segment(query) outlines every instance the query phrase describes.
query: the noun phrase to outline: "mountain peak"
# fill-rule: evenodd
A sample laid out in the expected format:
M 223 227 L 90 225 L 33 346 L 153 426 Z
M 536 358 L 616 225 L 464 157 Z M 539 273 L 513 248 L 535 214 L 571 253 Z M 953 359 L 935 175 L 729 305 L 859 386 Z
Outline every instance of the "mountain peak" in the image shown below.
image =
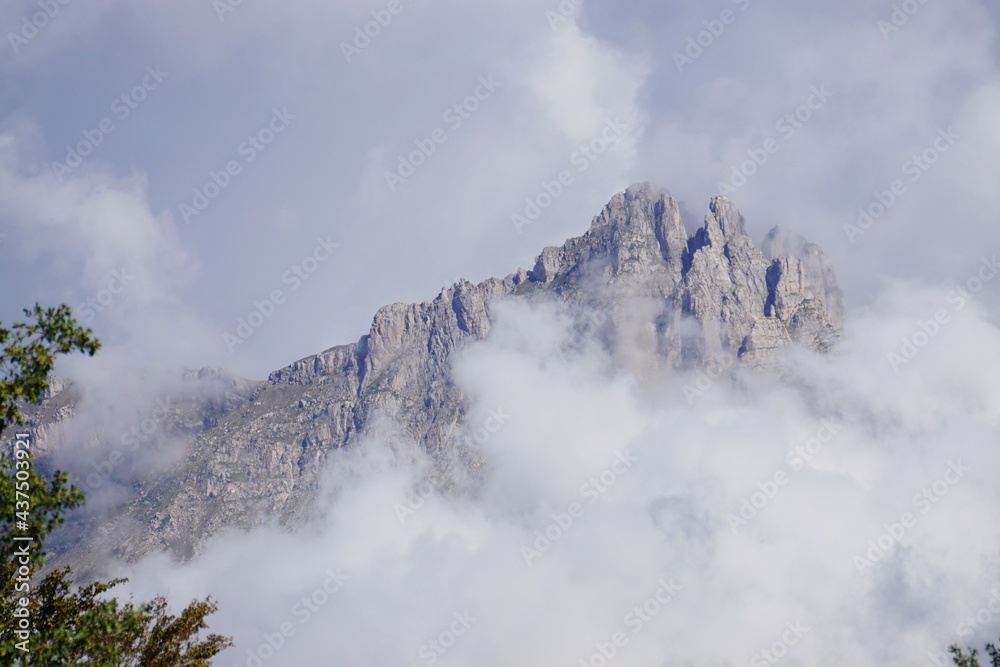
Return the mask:
M 460 436 L 469 403 L 452 374 L 453 355 L 471 343 L 488 338 L 493 324 L 493 304 L 500 299 L 545 299 L 561 303 L 580 329 L 606 348 L 612 360 L 639 376 L 718 363 L 721 357 L 755 366 L 775 349 L 794 342 L 822 350 L 836 338 L 842 307 L 833 269 L 818 247 L 793 234 L 774 229 L 759 249 L 746 234 L 742 216 L 728 197 L 712 198 L 702 227 L 689 237 L 673 196 L 649 183 L 638 183 L 613 196 L 583 235 L 542 251 L 533 269 L 473 284 L 463 279 L 427 303 L 386 305 L 375 314 L 368 334 L 355 342 L 337 346 L 276 371 L 235 408 L 207 423 L 186 463 L 158 493 L 150 492 L 131 505 L 108 534 L 123 536 L 114 545 L 117 555 L 132 560 L 153 549 L 167 548 L 184 557 L 193 555 L 204 538 L 228 525 L 257 526 L 278 515 L 287 523 L 296 523 L 319 486 L 322 463 L 332 450 L 353 444 L 379 424 L 393 424 L 442 459 L 476 465 L 475 453 Z M 146 526 L 136 534 L 130 526 Z
M 657 347 L 672 364 L 723 352 L 757 360 L 788 341 L 802 339 L 811 346 L 826 347 L 843 319 L 842 297 L 832 266 L 818 247 L 793 234 L 777 230 L 768 235 L 762 251 L 747 234 L 744 219 L 734 202 L 724 195 L 711 198 L 702 227 L 689 236 L 684 226 L 677 201 L 667 192 L 649 183 L 637 183 L 612 197 L 584 235 L 567 240 L 562 246 L 544 248 L 527 277 L 566 297 L 593 305 L 602 302 L 599 293 L 606 288 L 615 295 L 602 301 L 611 311 L 621 311 L 630 298 L 660 299 L 663 312 L 656 325 Z M 698 335 L 680 336 L 684 318 L 698 322 Z

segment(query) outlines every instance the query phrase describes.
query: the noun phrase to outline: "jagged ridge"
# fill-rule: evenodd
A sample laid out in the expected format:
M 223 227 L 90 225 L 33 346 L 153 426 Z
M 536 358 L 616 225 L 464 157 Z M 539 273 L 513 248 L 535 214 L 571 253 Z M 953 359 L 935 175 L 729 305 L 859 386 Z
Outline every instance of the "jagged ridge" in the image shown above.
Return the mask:
M 463 447 L 454 434 L 465 418 L 465 399 L 449 373 L 453 352 L 488 335 L 492 326 L 491 303 L 500 298 L 559 298 L 576 309 L 597 309 L 607 315 L 602 330 L 595 333 L 626 363 L 637 354 L 646 354 L 642 370 L 692 367 L 722 353 L 756 365 L 776 348 L 794 341 L 825 349 L 837 335 L 844 311 L 832 265 L 815 245 L 775 227 L 759 249 L 746 234 L 742 216 L 727 197 L 713 197 L 702 227 L 689 237 L 674 198 L 648 184 L 637 184 L 614 196 L 584 235 L 542 251 L 533 267 L 474 285 L 464 280 L 444 290 L 430 303 L 388 305 L 377 311 L 368 334 L 355 343 L 338 346 L 275 371 L 253 394 L 196 437 L 186 463 L 125 509 L 106 532 L 118 555 L 132 560 L 154 549 L 168 548 L 182 558 L 196 554 L 202 539 L 224 527 L 299 522 L 306 516 L 327 456 L 334 449 L 350 445 L 381 416 L 391 418 L 429 450 Z

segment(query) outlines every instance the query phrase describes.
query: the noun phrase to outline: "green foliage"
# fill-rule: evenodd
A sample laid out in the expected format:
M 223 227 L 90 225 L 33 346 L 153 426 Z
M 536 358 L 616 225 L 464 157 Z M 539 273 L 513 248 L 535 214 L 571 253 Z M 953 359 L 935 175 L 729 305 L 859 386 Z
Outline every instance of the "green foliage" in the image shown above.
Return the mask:
M 137 606 L 131 601 L 124 605 L 106 594 L 125 579 L 96 583 L 73 589 L 69 567 L 51 572 L 39 581 L 34 575 L 44 564 L 44 541 L 50 531 L 61 523 L 63 512 L 84 504 L 82 491 L 69 484 L 69 475 L 58 471 L 48 480 L 36 472 L 29 449 L 15 445 L 0 457 L 0 664 L 26 667 L 83 664 L 99 667 L 207 667 L 214 656 L 232 644 L 229 639 L 212 633 L 204 641 L 198 637 L 206 627 L 205 618 L 217 609 L 211 599 L 191 602 L 178 616 L 169 615 L 167 600 L 161 597 Z M 100 346 L 91 331 L 78 326 L 67 305 L 45 310 L 37 306 L 24 310 L 30 321 L 15 323 L 10 329 L 0 328 L 0 433 L 24 420 L 19 406 L 42 399 L 56 355 L 78 351 L 93 355 Z M 24 613 L 31 622 L 28 630 L 21 630 Z M 29 647 L 30 653 L 18 648 L 18 644 Z
M 178 617 L 168 614 L 166 598 L 160 597 L 137 607 L 132 601 L 122 606 L 117 599 L 100 596 L 126 580 L 122 579 L 95 583 L 73 592 L 69 579 L 70 569 L 66 568 L 51 573 L 43 579 L 32 599 L 31 615 L 41 642 L 33 644 L 30 655 L 22 657 L 22 665 L 84 664 L 106 667 L 204 667 L 210 665 L 209 659 L 231 644 L 229 640 L 214 633 L 201 642 L 197 636 L 206 626 L 205 617 L 216 610 L 216 605 L 209 600 L 192 602 Z
M 949 651 L 952 655 L 954 664 L 959 667 L 980 667 L 977 649 L 969 648 L 969 652 L 967 656 L 956 644 L 949 647 Z M 1000 667 L 1000 652 L 993 643 L 986 645 L 986 652 L 991 661 L 990 667 Z
M 80 350 L 92 356 L 99 349 L 100 343 L 92 337 L 92 331 L 78 326 L 72 317 L 70 307 L 64 304 L 56 308 L 42 309 L 37 303 L 33 308 L 23 310 L 29 321 L 17 322 L 9 329 L 0 326 L 0 345 L 4 345 L 0 360 L 0 435 L 12 424 L 20 424 L 23 420 L 18 406 L 21 401 L 34 402 L 40 400 L 48 384 L 47 379 L 57 355 Z
M 33 537 L 27 564 L 32 571 L 43 565 L 42 545 L 47 534 L 62 522 L 62 512 L 83 505 L 84 497 L 80 490 L 68 484 L 68 474 L 57 471 L 51 480 L 47 480 L 39 475 L 34 468 L 30 452 L 21 448 L 11 456 L 5 453 L 0 456 L 0 539 L 0 595 L 7 597 L 14 587 L 14 579 L 20 558 L 14 554 L 22 547 L 13 539 L 18 521 L 24 519 L 16 533 Z

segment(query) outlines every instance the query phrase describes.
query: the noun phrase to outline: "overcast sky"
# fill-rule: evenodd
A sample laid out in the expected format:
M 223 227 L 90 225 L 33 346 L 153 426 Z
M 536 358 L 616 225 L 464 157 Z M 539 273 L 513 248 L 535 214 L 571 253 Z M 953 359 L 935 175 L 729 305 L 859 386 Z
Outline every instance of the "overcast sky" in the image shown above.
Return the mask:
M 69 303 L 105 344 L 97 358 L 66 360 L 58 370 L 123 397 L 138 371 L 215 365 L 258 379 L 295 360 L 363 335 L 381 304 L 432 300 L 444 285 L 530 268 L 541 248 L 583 233 L 608 199 L 635 181 L 651 181 L 671 192 L 697 227 L 713 194 L 729 193 L 758 241 L 777 223 L 821 244 L 835 264 L 850 308 L 845 338 L 833 357 L 789 352 L 784 383 L 766 374 L 745 378 L 749 393 L 717 381 L 692 397 L 682 375 L 642 389 L 600 349 L 566 352 L 568 332 L 558 311 L 502 306 L 493 337 L 463 354 L 454 369 L 474 426 L 499 406 L 510 412 L 509 423 L 482 447 L 491 467 L 474 502 L 436 496 L 404 522 L 396 509 L 425 469 L 420 449 L 378 439 L 333 457 L 326 490 L 340 499 L 315 535 L 221 535 L 192 565 L 172 567 L 159 555 L 130 569 L 138 597 L 214 595 L 222 607 L 211 628 L 237 637 L 226 664 L 247 664 L 286 623 L 296 634 L 268 664 L 430 664 L 425 643 L 465 627 L 448 664 L 600 664 L 600 650 L 618 630 L 632 632 L 617 665 L 746 665 L 777 645 L 790 665 L 915 665 L 953 640 L 995 640 L 998 614 L 996 446 L 1000 428 L 998 253 L 1000 249 L 998 6 L 988 0 L 620 2 L 374 0 L 370 2 L 172 0 L 165 2 L 11 0 L 0 6 L 0 281 L 0 319 L 7 324 L 27 305 Z M 643 462 L 626 471 L 537 562 L 523 552 L 578 496 L 578 486 L 628 451 Z M 782 472 L 794 480 L 743 526 L 728 519 Z M 659 594 L 656 631 L 638 634 L 627 612 Z M 296 601 L 323 591 L 322 623 L 296 613 Z M 823 451 L 806 465 L 789 453 L 811 441 Z M 908 511 L 918 518 L 901 539 L 891 535 Z M 979 611 L 987 616 L 974 629 L 961 623 Z
M 919 3 L 894 18 L 891 2 L 601 2 L 563 3 L 564 21 L 557 2 L 438 2 L 403 0 L 393 15 L 384 2 L 100 2 L 53 4 L 17 0 L 0 7 L 5 39 L 0 54 L 0 259 L 0 316 L 7 322 L 28 304 L 107 302 L 85 318 L 105 343 L 105 364 L 219 365 L 258 379 L 287 363 L 364 334 L 376 309 L 385 303 L 429 300 L 460 276 L 476 281 L 531 266 L 541 248 L 583 233 L 609 197 L 634 181 L 653 181 L 680 199 L 696 225 L 725 180 L 757 240 L 778 223 L 818 241 L 834 259 L 852 307 L 869 304 L 884 280 L 902 278 L 936 284 L 967 278 L 983 254 L 1000 246 L 995 168 L 1000 140 L 995 5 L 967 0 Z M 531 224 L 516 227 L 511 220 L 566 169 L 573 181 Z M 850 238 L 844 228 L 899 179 L 902 193 L 864 233 Z M 276 289 L 284 299 L 244 343 L 223 339 Z M 388 178 L 414 150 L 435 148 L 407 178 Z M 753 156 L 767 158 L 744 183 L 733 172 Z M 908 161 L 935 145 L 948 148 L 922 167 Z M 601 154 L 576 152 L 602 135 L 612 140 Z

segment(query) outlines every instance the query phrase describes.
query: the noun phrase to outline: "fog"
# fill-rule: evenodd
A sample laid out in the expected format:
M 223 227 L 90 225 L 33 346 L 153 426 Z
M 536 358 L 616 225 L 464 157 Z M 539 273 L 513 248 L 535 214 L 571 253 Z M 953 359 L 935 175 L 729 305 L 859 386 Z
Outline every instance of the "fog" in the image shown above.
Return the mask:
M 210 628 L 237 639 L 218 664 L 511 664 L 760 665 L 927 664 L 951 642 L 994 640 L 998 631 L 996 490 L 998 307 L 995 251 L 1000 248 L 998 8 L 986 0 L 654 3 L 643 0 L 420 2 L 371 0 L 272 3 L 15 0 L 0 7 L 5 42 L 0 58 L 0 319 L 9 324 L 26 305 L 67 303 L 104 344 L 96 358 L 65 357 L 57 367 L 86 397 L 76 418 L 58 429 L 56 460 L 82 479 L 95 517 L 183 456 L 187 440 L 155 420 L 157 400 L 174 391 L 201 394 L 178 381 L 185 368 L 220 367 L 252 379 L 365 333 L 375 311 L 385 303 L 425 301 L 462 276 L 475 282 L 530 266 L 541 249 L 580 234 L 615 192 L 645 180 L 669 190 L 695 225 L 711 196 L 726 190 L 757 241 L 776 223 L 823 246 L 838 271 L 849 309 L 844 337 L 830 356 L 789 349 L 761 372 L 714 367 L 682 376 L 644 372 L 642 352 L 580 339 L 568 314 L 551 305 L 500 307 L 493 335 L 455 359 L 455 374 L 470 402 L 468 427 L 484 464 L 442 495 L 421 484 L 431 465 L 419 446 L 384 424 L 358 446 L 331 457 L 317 524 L 295 535 L 264 530 L 216 536 L 200 559 L 180 567 L 162 555 L 110 569 L 133 576 L 128 589 L 142 599 L 165 592 L 175 604 L 209 594 L 220 602 Z M 100 472 L 129 431 L 149 429 L 108 476 Z
M 462 353 L 453 370 L 473 405 L 467 424 L 484 427 L 479 453 L 484 463 L 469 491 L 436 493 L 421 483 L 429 465 L 419 447 L 398 435 L 377 436 L 331 457 L 322 522 L 296 535 L 261 531 L 217 536 L 199 560 L 181 567 L 158 555 L 131 567 L 129 590 L 142 597 L 165 591 L 174 602 L 211 594 L 221 605 L 210 626 L 237 639 L 219 665 L 349 663 L 417 665 L 602 664 L 641 665 L 760 665 L 925 664 L 953 642 L 994 640 L 999 620 L 989 606 L 998 582 L 995 467 L 1000 385 L 990 370 L 1000 354 L 1000 330 L 984 320 L 977 302 L 968 301 L 896 372 L 887 356 L 922 329 L 912 323 L 946 306 L 948 293 L 899 285 L 880 296 L 877 311 L 853 312 L 847 335 L 832 355 L 791 349 L 769 370 L 657 377 L 641 380 L 621 371 L 601 346 L 574 333 L 568 314 L 552 304 L 502 303 L 492 336 Z M 973 348 L 980 356 L 955 354 Z

